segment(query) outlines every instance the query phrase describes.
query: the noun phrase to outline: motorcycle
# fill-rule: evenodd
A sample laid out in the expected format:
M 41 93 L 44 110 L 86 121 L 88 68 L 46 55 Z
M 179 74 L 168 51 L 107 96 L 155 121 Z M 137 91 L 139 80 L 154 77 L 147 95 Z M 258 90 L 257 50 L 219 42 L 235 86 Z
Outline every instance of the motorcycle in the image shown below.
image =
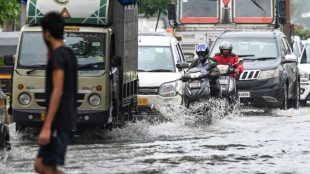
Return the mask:
M 191 115 L 193 115 L 192 119 L 194 120 L 194 124 L 211 124 L 212 120 L 212 114 L 213 113 L 209 112 L 212 104 L 213 103 L 208 101 L 211 97 L 210 80 L 210 72 L 202 68 L 198 68 L 196 67 L 190 69 L 186 71 L 181 79 L 184 83 L 185 81 L 183 96 L 183 102 L 186 107 L 190 109 Z M 182 69 L 188 68 L 188 64 L 186 63 L 179 63 L 181 64 L 177 64 L 177 68 Z
M 193 68 L 184 73 L 184 75 L 181 81 L 185 82 L 184 95 L 184 102 L 186 107 L 189 107 L 192 102 L 194 102 L 202 100 L 206 100 L 210 99 L 211 95 L 210 87 L 210 83 L 208 78 L 210 74 L 207 70 L 200 68 Z
M 235 69 L 233 68 L 235 64 L 230 64 L 226 65 L 217 65 L 217 66 L 220 71 L 221 76 L 220 77 L 221 92 L 222 98 L 227 100 L 228 102 L 228 104 L 232 105 L 236 104 L 239 100 L 237 91 L 236 82 L 235 78 L 227 75 L 232 74 L 236 73 L 235 72 Z M 243 59 L 241 58 L 239 58 L 238 63 L 241 64 L 243 63 Z

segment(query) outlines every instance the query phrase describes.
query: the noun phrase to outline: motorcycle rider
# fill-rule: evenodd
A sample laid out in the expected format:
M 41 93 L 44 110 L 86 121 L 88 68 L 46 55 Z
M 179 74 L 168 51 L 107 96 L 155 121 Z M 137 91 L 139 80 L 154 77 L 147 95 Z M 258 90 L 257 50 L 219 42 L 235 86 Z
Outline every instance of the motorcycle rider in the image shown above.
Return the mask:
M 203 43 L 198 43 L 196 51 L 198 58 L 194 60 L 191 64 L 188 69 L 190 69 L 196 67 L 205 69 L 209 71 L 210 73 L 210 84 L 211 96 L 214 97 L 221 98 L 221 88 L 219 80 L 220 74 L 220 72 L 218 68 L 217 67 L 218 61 L 210 57 L 209 56 L 209 49 L 207 44 Z
M 219 47 L 220 53 L 215 54 L 213 58 L 217 60 L 219 65 L 229 65 L 229 64 L 233 65 L 233 66 L 235 73 L 233 74 L 229 74 L 227 75 L 234 77 L 235 79 L 237 75 L 243 72 L 244 68 L 243 64 L 239 64 L 238 61 L 239 57 L 236 54 L 232 53 L 232 51 L 233 47 L 231 43 L 227 41 L 223 41 L 220 45 Z

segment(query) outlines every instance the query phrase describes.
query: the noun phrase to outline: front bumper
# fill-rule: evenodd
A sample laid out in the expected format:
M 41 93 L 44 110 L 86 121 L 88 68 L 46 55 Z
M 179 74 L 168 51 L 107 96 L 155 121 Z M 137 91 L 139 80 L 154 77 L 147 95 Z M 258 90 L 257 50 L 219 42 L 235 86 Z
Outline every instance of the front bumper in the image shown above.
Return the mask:
M 306 81 L 308 82 L 301 82 L 300 85 L 300 91 L 301 89 L 300 94 L 300 100 L 310 100 L 310 81 Z
M 157 95 L 138 95 L 138 107 L 151 107 L 155 106 L 159 104 L 169 103 L 173 103 L 177 105 L 181 105 L 182 103 L 182 99 L 181 95 L 177 95 L 173 97 L 164 97 Z
M 283 89 L 281 86 L 278 78 L 274 78 L 270 79 L 263 80 L 245 81 L 238 81 L 237 84 L 238 96 L 239 94 L 240 102 L 244 105 L 248 106 L 263 107 L 265 106 L 270 107 L 277 107 L 281 105 L 282 103 L 283 96 L 280 94 L 283 94 Z M 241 93 L 245 94 L 249 94 L 247 95 L 240 95 Z
M 45 113 L 45 109 L 13 109 L 13 121 L 22 126 L 37 127 L 41 126 L 43 123 Z M 107 124 L 109 120 L 109 111 L 95 110 L 78 110 L 77 113 L 77 126 L 81 126 L 81 127 L 85 126 L 96 125 L 100 125 Z

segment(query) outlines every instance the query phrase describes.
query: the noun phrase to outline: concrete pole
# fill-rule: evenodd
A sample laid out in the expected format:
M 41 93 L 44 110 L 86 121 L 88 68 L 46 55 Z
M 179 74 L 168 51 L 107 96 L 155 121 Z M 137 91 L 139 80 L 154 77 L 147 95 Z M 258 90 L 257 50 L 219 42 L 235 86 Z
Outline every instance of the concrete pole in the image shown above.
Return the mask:
M 26 9 L 27 3 L 20 3 L 21 8 L 20 15 L 20 21 L 21 29 L 26 23 L 26 19 L 27 21 L 26 16 Z

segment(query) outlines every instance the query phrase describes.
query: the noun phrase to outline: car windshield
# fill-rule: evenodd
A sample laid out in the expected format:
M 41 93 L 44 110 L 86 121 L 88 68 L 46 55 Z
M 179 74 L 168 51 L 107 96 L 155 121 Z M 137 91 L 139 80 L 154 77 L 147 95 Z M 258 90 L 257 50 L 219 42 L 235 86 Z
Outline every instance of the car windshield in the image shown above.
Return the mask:
M 304 49 L 302 53 L 302 56 L 300 62 L 302 64 L 310 64 L 310 45 L 307 44 Z
M 213 48 L 210 54 L 213 57 L 215 54 L 220 52 L 219 47 L 220 43 L 224 41 L 228 41 L 232 44 L 233 48 L 232 52 L 243 58 L 244 60 L 253 59 L 251 60 L 262 59 L 267 59 L 274 58 L 278 57 L 278 53 L 276 45 L 276 41 L 275 39 L 267 38 L 244 38 L 241 37 L 237 38 L 218 39 L 213 47 Z
M 217 0 L 180 0 L 181 2 L 181 8 L 182 16 L 183 18 L 202 17 L 217 17 L 218 15 L 218 4 L 219 4 Z
M 150 46 L 139 46 L 138 49 L 138 71 L 141 72 L 176 72 L 175 65 L 172 53 L 171 47 L 167 46 L 168 47 Z
M 102 70 L 104 69 L 105 55 L 105 34 L 99 33 L 79 33 L 71 32 L 73 33 L 67 32 L 69 33 L 65 33 L 65 37 L 64 41 L 66 45 L 72 48 L 78 60 L 79 67 L 83 67 L 83 69 L 89 69 Z M 24 32 L 22 38 L 21 46 L 19 54 L 18 65 L 19 68 L 34 69 L 44 69 L 47 63 L 47 50 L 43 39 L 42 32 Z

